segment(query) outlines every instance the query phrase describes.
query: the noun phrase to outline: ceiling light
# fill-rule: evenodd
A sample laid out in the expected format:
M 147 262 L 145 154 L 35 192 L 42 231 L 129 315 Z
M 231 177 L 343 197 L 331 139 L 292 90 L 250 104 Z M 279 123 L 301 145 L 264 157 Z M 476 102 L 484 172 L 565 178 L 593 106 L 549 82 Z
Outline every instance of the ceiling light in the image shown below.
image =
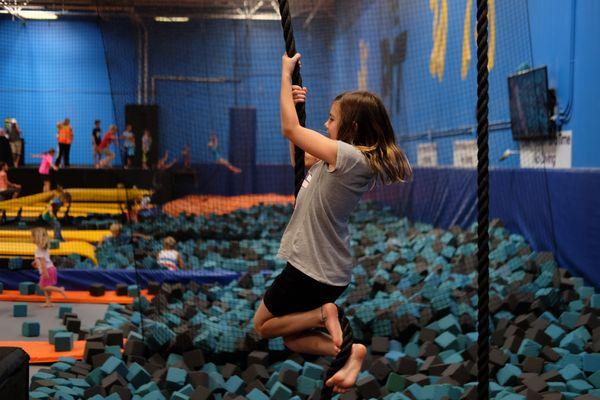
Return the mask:
M 178 23 L 184 23 L 189 21 L 189 17 L 178 17 L 170 16 L 172 17 L 164 16 L 157 16 L 153 19 L 157 22 Z
M 35 20 L 54 20 L 58 19 L 58 15 L 52 12 L 36 10 L 21 10 L 23 9 L 15 10 L 9 10 L 5 9 L 0 11 L 0 14 L 10 14 L 24 19 Z

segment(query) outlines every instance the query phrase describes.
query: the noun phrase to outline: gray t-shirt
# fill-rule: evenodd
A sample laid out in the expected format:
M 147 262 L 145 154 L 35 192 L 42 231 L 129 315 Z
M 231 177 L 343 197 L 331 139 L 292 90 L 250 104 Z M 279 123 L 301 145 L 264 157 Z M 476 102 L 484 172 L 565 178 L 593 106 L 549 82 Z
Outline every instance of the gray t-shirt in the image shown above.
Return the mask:
M 339 140 L 335 170 L 329 171 L 329 165 L 321 161 L 312 166 L 305 178 L 297 199 L 295 209 L 282 238 L 278 255 L 302 272 L 320 282 L 336 286 L 344 286 L 349 284 L 354 263 L 350 250 L 350 236 L 348 228 L 348 218 L 359 202 L 363 194 L 371 188 L 374 182 L 375 174 L 369 166 L 365 157 L 357 148 Z

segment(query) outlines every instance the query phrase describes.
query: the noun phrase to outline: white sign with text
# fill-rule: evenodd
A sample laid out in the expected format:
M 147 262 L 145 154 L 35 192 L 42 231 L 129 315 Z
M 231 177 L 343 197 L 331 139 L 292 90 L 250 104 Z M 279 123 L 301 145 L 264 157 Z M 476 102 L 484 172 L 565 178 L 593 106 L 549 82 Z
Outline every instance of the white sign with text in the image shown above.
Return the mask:
M 437 143 L 422 143 L 418 145 L 417 152 L 417 165 L 420 167 L 434 167 L 438 166 L 438 162 Z
M 556 139 L 542 141 L 528 142 L 526 141 L 520 142 L 520 164 L 521 168 L 571 168 L 572 164 L 572 131 L 559 132 Z
M 477 168 L 477 148 L 475 140 L 457 140 L 453 142 L 453 163 L 454 167 L 465 168 Z

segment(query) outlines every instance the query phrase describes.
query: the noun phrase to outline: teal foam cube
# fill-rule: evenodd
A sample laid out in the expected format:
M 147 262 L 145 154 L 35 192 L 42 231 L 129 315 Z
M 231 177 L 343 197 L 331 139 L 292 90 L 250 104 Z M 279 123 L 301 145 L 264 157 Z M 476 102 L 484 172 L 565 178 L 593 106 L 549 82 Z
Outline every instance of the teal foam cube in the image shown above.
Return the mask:
M 595 294 L 591 296 L 590 302 L 590 306 L 595 309 L 600 309 L 600 294 Z
M 25 321 L 22 325 L 22 335 L 26 337 L 38 337 L 40 334 L 40 326 L 39 322 L 35 321 Z
M 49 343 L 54 345 L 55 344 L 54 339 L 57 333 L 62 332 L 66 332 L 68 331 L 64 328 L 55 328 L 49 330 Z
M 19 293 L 22 295 L 31 295 L 35 294 L 36 287 L 36 283 L 28 281 L 24 281 L 19 283 Z
M 167 372 L 166 381 L 166 385 L 168 389 L 173 390 L 177 390 L 181 388 L 185 385 L 187 377 L 187 372 L 181 368 L 170 367 Z
M 292 393 L 291 389 L 290 389 L 281 383 L 280 382 L 276 382 L 271 388 L 269 392 L 270 394 L 270 399 L 273 400 L 288 400 L 291 396 L 292 398 Z
M 27 304 L 14 304 L 13 307 L 13 317 L 25 317 L 27 316 L 28 308 Z
M 594 386 L 595 388 L 600 389 L 600 371 L 597 371 L 589 376 L 588 378 L 588 382 Z
M 136 389 L 150 382 L 152 377 L 142 366 L 137 363 L 134 363 L 129 366 L 129 371 L 126 377 L 127 381 L 129 381 Z
M 226 391 L 230 393 L 240 394 L 240 395 L 244 393 L 245 382 L 239 377 L 239 376 L 236 375 L 232 376 L 227 380 L 223 386 Z
M 299 393 L 309 396 L 314 392 L 316 388 L 320 387 L 322 385 L 322 381 L 319 379 L 314 379 L 308 376 L 304 375 L 299 375 L 297 383 L 297 389 Z
M 62 352 L 71 351 L 73 347 L 73 337 L 72 333 L 68 332 L 59 332 L 55 334 L 54 338 L 55 352 Z
M 136 285 L 131 285 L 129 286 L 128 287 L 128 296 L 131 297 L 135 297 L 139 296 L 140 292 L 139 287 Z
M 563 378 L 567 381 L 579 379 L 585 379 L 585 376 L 583 372 L 576 366 L 572 364 L 569 364 L 563 368 L 558 371 Z
M 519 348 L 517 354 L 525 356 L 537 357 L 542 346 L 536 342 L 528 339 L 524 339 Z
M 600 353 L 587 353 L 582 355 L 582 368 L 584 372 L 589 373 L 594 373 L 600 371 Z
M 582 379 L 577 379 L 575 380 L 571 380 L 567 382 L 567 388 L 570 392 L 583 393 L 584 393 L 594 388 L 594 387 L 584 380 Z
M 100 368 L 104 375 L 109 375 L 114 372 L 117 372 L 121 377 L 125 378 L 128 374 L 128 370 L 126 366 L 123 361 L 113 356 L 109 357 Z
M 59 307 L 58 314 L 58 318 L 62 319 L 65 314 L 73 312 L 72 311 L 72 306 L 62 305 L 60 306 Z
M 309 362 L 305 362 L 303 366 L 302 373 L 303 376 L 310 378 L 314 380 L 318 380 L 321 379 L 324 369 L 322 366 Z
M 522 373 L 521 369 L 511 364 L 507 364 L 497 372 L 497 380 L 500 385 L 505 386 L 512 380 L 516 380 Z
M 269 400 L 269 396 L 268 396 L 259 390 L 255 388 L 253 390 L 249 392 L 246 396 L 248 400 Z

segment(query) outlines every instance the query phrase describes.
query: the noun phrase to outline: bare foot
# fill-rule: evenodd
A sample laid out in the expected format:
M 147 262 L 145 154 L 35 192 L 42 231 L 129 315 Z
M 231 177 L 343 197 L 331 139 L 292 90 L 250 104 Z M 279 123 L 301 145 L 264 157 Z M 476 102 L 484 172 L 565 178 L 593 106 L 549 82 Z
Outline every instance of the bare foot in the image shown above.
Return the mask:
M 47 302 L 43 304 L 42 307 L 45 308 L 51 308 L 54 306 L 52 305 L 54 304 L 50 303 Z
M 325 327 L 329 333 L 335 346 L 339 349 L 343 341 L 342 332 L 338 317 L 338 311 L 337 306 L 333 303 L 327 303 L 322 306 L 323 323 Z
M 326 386 L 333 387 L 334 392 L 338 393 L 342 393 L 353 387 L 356 382 L 357 378 L 362 366 L 363 361 L 367 353 L 366 347 L 361 344 L 353 344 L 350 357 L 342 369 L 340 370 L 326 382 Z
M 60 293 L 66 300 L 67 298 L 67 294 L 66 296 L 65 288 L 63 287 L 58 288 L 60 289 Z

